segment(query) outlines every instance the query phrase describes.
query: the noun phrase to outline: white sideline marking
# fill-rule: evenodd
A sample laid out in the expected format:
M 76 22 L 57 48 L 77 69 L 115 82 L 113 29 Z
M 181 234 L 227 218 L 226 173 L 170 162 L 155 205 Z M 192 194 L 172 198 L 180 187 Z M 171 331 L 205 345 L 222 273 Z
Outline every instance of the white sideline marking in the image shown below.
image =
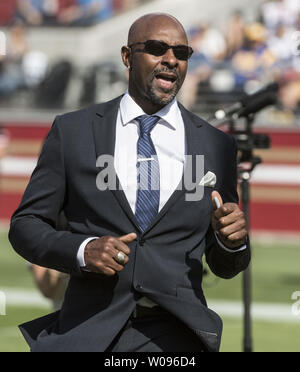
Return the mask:
M 273 184 L 300 185 L 300 166 L 296 165 L 268 165 L 262 164 L 257 167 L 254 171 L 252 175 L 251 182 L 257 184 L 262 183 Z M 24 157 L 12 157 L 6 157 L 0 162 L 0 166 L 2 175 L 7 176 L 17 176 L 30 177 L 37 163 L 37 157 L 31 157 L 28 158 Z
M 272 304 L 254 303 L 252 306 L 252 315 L 254 320 L 258 320 L 277 323 L 277 322 L 300 323 L 300 316 L 296 316 L 292 314 L 292 303 L 287 305 L 283 304 Z M 31 307 L 46 308 L 51 311 L 51 302 L 43 298 L 43 296 L 37 291 L 32 290 L 12 289 L 5 288 L 0 290 L 6 294 L 7 306 L 26 307 L 26 306 Z M 208 300 L 209 309 L 210 308 L 221 316 L 227 318 L 240 319 L 243 315 L 243 306 L 241 302 L 235 301 L 213 300 Z
M 251 179 L 253 183 L 274 183 L 290 185 L 300 185 L 300 166 L 288 165 L 267 165 L 261 164 L 263 165 L 258 166 L 254 171 Z
M 259 320 L 267 322 L 276 322 L 300 323 L 300 316 L 293 315 L 292 310 L 292 302 L 290 305 L 280 304 L 275 304 L 252 303 L 252 315 L 253 319 L 257 321 Z M 224 301 L 214 300 L 212 301 L 208 301 L 209 308 L 213 310 L 222 316 L 226 318 L 243 318 L 243 304 L 240 302 L 230 302 Z
M 51 308 L 51 302 L 43 297 L 38 291 L 24 289 L 13 289 L 3 288 L 5 289 L 0 288 L 2 292 L 6 295 L 6 307 L 12 306 L 21 307 L 31 307 Z
M 27 177 L 31 176 L 32 173 L 37 163 L 37 159 L 36 157 L 32 158 L 18 157 L 5 157 L 0 163 L 1 174 L 4 176 L 14 176 Z

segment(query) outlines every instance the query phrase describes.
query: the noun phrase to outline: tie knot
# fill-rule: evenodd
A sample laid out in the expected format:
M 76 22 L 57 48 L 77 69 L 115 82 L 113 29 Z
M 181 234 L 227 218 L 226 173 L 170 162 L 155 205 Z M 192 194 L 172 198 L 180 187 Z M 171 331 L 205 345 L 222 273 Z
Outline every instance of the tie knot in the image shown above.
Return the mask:
M 152 116 L 144 115 L 137 118 L 138 122 L 139 120 L 140 128 L 140 135 L 142 136 L 146 135 L 150 135 L 151 132 L 159 120 L 161 118 L 157 116 Z

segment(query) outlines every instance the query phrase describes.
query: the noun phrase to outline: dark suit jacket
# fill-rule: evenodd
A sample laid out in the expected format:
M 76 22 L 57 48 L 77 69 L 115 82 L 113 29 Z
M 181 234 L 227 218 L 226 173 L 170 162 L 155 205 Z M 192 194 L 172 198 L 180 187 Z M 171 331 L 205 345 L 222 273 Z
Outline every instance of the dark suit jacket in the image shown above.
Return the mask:
M 250 249 L 236 253 L 229 253 L 219 247 L 209 224 L 212 208 L 211 195 L 212 189 L 205 187 L 204 196 L 200 201 L 186 202 L 186 189 L 176 190 L 146 232 L 142 234 L 123 191 L 99 191 L 96 186 L 96 177 L 102 169 L 96 168 L 96 159 L 102 154 L 114 155 L 116 120 L 121 97 L 113 101 L 76 112 L 57 117 L 46 140 L 37 165 L 20 206 L 12 218 L 9 238 L 15 250 L 29 262 L 71 274 L 70 282 L 61 311 L 20 326 L 22 331 L 33 351 L 104 351 L 126 323 L 140 297 L 146 296 L 169 311 L 196 333 L 207 351 L 219 351 L 223 323 L 218 315 L 207 308 L 202 289 L 202 258 L 204 254 L 211 269 L 216 275 L 225 278 L 232 278 L 246 268 L 250 259 Z M 217 176 L 216 190 L 220 192 L 225 202 L 237 202 L 236 151 L 235 141 L 231 137 L 216 129 L 180 106 L 185 125 L 187 154 L 194 156 L 200 154 L 205 156 L 205 173 L 212 170 Z M 132 232 L 138 234 L 138 239 L 130 244 L 131 251 L 130 260 L 123 271 L 113 277 L 82 272 L 77 262 L 78 248 L 85 239 L 92 236 L 121 236 Z M 65 212 L 71 232 L 56 232 L 56 220 L 61 210 Z

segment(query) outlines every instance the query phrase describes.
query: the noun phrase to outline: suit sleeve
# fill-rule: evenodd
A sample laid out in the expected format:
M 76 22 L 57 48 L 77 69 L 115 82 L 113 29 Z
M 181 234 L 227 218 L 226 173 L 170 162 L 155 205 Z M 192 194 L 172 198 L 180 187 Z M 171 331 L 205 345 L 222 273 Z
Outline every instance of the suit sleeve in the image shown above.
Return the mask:
M 12 217 L 9 235 L 10 241 L 15 251 L 28 261 L 37 265 L 53 269 L 70 274 L 80 274 L 81 272 L 77 262 L 77 253 L 80 245 L 88 236 L 73 233 L 65 231 L 56 231 L 56 223 L 59 215 L 63 208 L 67 189 L 66 180 L 62 137 L 59 125 L 60 118 L 56 119 L 46 139 L 37 164 L 19 207 Z
M 231 279 L 247 268 L 251 258 L 249 237 L 247 240 L 247 247 L 245 250 L 238 252 L 229 252 L 223 249 L 219 244 L 216 238 L 211 225 L 206 236 L 206 260 L 212 272 L 219 277 L 226 279 Z M 229 146 L 226 150 L 226 157 L 223 156 L 226 160 L 223 165 L 222 170 L 223 177 L 217 182 L 216 189 L 222 197 L 224 202 L 238 203 L 237 184 L 237 146 L 235 141 L 232 137 Z

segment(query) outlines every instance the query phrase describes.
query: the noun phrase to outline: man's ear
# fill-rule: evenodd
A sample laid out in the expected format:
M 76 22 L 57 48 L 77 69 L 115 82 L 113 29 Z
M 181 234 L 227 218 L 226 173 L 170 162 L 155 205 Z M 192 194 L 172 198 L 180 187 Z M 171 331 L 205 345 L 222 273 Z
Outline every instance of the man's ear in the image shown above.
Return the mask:
M 125 46 L 123 46 L 121 50 L 122 59 L 125 66 L 129 69 L 131 68 L 131 49 L 129 47 Z

